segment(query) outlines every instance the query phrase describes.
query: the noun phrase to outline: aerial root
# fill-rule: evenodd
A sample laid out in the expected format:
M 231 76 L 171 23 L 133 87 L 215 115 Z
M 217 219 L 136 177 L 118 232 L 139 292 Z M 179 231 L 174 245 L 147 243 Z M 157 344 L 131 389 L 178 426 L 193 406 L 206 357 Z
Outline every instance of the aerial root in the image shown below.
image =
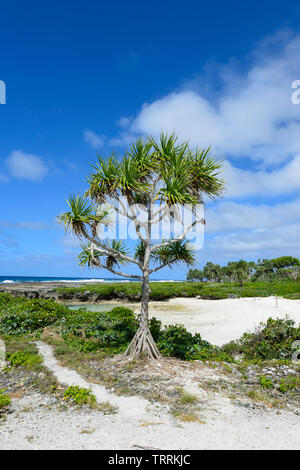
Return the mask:
M 126 356 L 131 356 L 129 357 L 136 358 L 141 356 L 145 356 L 152 359 L 159 359 L 160 355 L 150 331 L 148 326 L 140 326 L 129 346 L 126 352 Z

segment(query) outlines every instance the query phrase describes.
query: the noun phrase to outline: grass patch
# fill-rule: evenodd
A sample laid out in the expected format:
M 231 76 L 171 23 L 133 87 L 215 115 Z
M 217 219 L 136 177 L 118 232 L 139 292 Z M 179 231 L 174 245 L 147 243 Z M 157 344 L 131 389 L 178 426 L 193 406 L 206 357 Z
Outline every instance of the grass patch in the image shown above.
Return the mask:
M 95 409 L 99 411 L 104 414 L 115 414 L 117 411 L 117 407 L 111 405 L 108 401 L 98 404 L 95 396 L 90 389 L 84 388 L 77 386 L 69 386 L 64 393 L 64 399 L 69 401 L 74 404 L 78 406 L 89 405 L 90 408 Z
M 38 368 L 42 363 L 42 359 L 40 355 L 26 351 L 17 351 L 19 352 L 9 353 L 7 355 L 7 360 L 9 361 L 10 367 L 23 367 L 30 370 Z
M 189 393 L 182 389 L 179 389 L 180 396 L 179 401 L 180 404 L 183 405 L 190 404 L 194 404 L 198 402 L 198 397 Z
M 187 413 L 175 411 L 172 414 L 175 418 L 182 422 L 197 422 L 203 424 L 205 424 L 205 421 L 200 418 L 197 414 L 193 413 Z
M 0 390 L 0 413 L 6 409 L 11 404 L 11 400 L 9 396 L 10 395 L 5 394 L 5 392 L 4 390 Z
M 96 399 L 95 395 L 91 392 L 91 390 L 77 386 L 69 386 L 64 393 L 64 398 L 67 400 L 71 400 L 74 404 L 82 406 L 82 405 L 87 404 L 92 405 L 96 403 Z
M 55 378 L 49 370 L 49 369 L 43 366 L 42 358 L 38 353 L 36 346 L 29 342 L 29 338 L 23 337 L 5 336 L 6 352 L 6 360 L 9 362 L 8 373 L 13 373 L 14 370 L 25 370 L 30 374 L 31 380 L 33 385 L 38 388 L 41 393 L 56 393 L 62 389 Z
M 6 351 L 6 358 L 11 368 L 17 367 L 21 367 L 30 370 L 36 371 L 41 370 L 42 362 L 43 362 L 42 358 L 38 353 L 36 348 L 34 344 L 29 343 L 28 338 L 12 337 L 5 337 Z
M 274 388 L 274 386 L 273 381 L 269 378 L 263 375 L 261 376 L 260 376 L 258 381 L 259 385 L 260 385 L 265 389 L 270 389 Z
M 285 379 L 281 379 L 279 386 L 279 391 L 284 394 L 289 392 L 293 392 L 299 388 L 300 390 L 300 378 L 295 376 L 292 376 Z

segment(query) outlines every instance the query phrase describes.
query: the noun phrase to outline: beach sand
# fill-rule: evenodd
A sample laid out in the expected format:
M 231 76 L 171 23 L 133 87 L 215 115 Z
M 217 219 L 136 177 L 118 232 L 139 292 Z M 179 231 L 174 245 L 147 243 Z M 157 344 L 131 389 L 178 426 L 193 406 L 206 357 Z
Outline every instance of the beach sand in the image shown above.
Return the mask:
M 160 320 L 165 325 L 179 323 L 183 324 L 190 331 L 200 333 L 203 339 L 220 346 L 230 341 L 238 338 L 246 331 L 253 331 L 260 322 L 265 322 L 269 317 L 276 318 L 284 318 L 288 316 L 296 321 L 296 323 L 300 323 L 300 300 L 290 300 L 282 298 L 268 297 L 261 298 L 248 298 L 213 300 L 205 300 L 193 298 L 181 298 L 171 299 L 166 302 L 150 302 L 150 316 L 154 316 Z

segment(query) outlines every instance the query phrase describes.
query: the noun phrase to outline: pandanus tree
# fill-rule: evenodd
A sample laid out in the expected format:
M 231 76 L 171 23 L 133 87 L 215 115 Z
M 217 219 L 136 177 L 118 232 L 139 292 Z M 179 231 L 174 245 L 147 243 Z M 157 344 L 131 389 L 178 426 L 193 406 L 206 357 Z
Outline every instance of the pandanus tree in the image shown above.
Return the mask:
M 127 350 L 127 355 L 134 357 L 145 355 L 152 358 L 159 358 L 159 353 L 148 326 L 149 279 L 152 274 L 165 267 L 173 267 L 179 263 L 194 265 L 195 251 L 188 238 L 189 233 L 205 221 L 199 214 L 196 207 L 203 206 L 203 197 L 215 199 L 221 195 L 224 185 L 223 181 L 220 177 L 222 162 L 210 155 L 210 148 L 192 150 L 186 142 L 179 142 L 175 134 L 167 135 L 162 134 L 157 140 L 151 137 L 134 141 L 130 149 L 121 158 L 113 154 L 105 158 L 99 157 L 88 179 L 88 189 L 83 196 L 70 196 L 68 202 L 70 210 L 59 217 L 60 222 L 84 242 L 79 258 L 81 266 L 106 269 L 114 274 L 141 281 L 141 305 L 139 327 Z M 133 227 L 138 241 L 134 250 L 130 251 L 123 240 L 109 240 L 105 238 L 101 227 L 109 226 L 112 222 L 112 211 L 118 218 L 118 222 L 128 220 Z M 169 238 L 156 233 L 157 224 L 183 227 L 176 234 L 172 228 Z M 181 224 L 179 207 L 187 207 L 192 210 L 193 220 L 188 224 Z M 132 262 L 139 274 L 123 273 L 123 266 Z

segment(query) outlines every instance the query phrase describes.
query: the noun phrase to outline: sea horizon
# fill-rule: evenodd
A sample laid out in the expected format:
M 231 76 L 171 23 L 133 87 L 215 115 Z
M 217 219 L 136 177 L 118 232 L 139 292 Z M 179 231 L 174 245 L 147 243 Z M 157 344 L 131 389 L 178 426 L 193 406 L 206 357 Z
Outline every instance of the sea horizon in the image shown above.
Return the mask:
M 32 282 L 37 283 L 58 282 L 67 283 L 84 282 L 88 283 L 115 282 L 138 282 L 134 279 L 114 278 L 109 278 L 103 277 L 99 278 L 77 277 L 72 277 L 64 276 L 66 277 L 54 276 L 0 276 L 0 284 L 8 284 L 21 283 Z M 162 279 L 154 279 L 151 281 L 160 282 L 180 282 L 184 280 Z

